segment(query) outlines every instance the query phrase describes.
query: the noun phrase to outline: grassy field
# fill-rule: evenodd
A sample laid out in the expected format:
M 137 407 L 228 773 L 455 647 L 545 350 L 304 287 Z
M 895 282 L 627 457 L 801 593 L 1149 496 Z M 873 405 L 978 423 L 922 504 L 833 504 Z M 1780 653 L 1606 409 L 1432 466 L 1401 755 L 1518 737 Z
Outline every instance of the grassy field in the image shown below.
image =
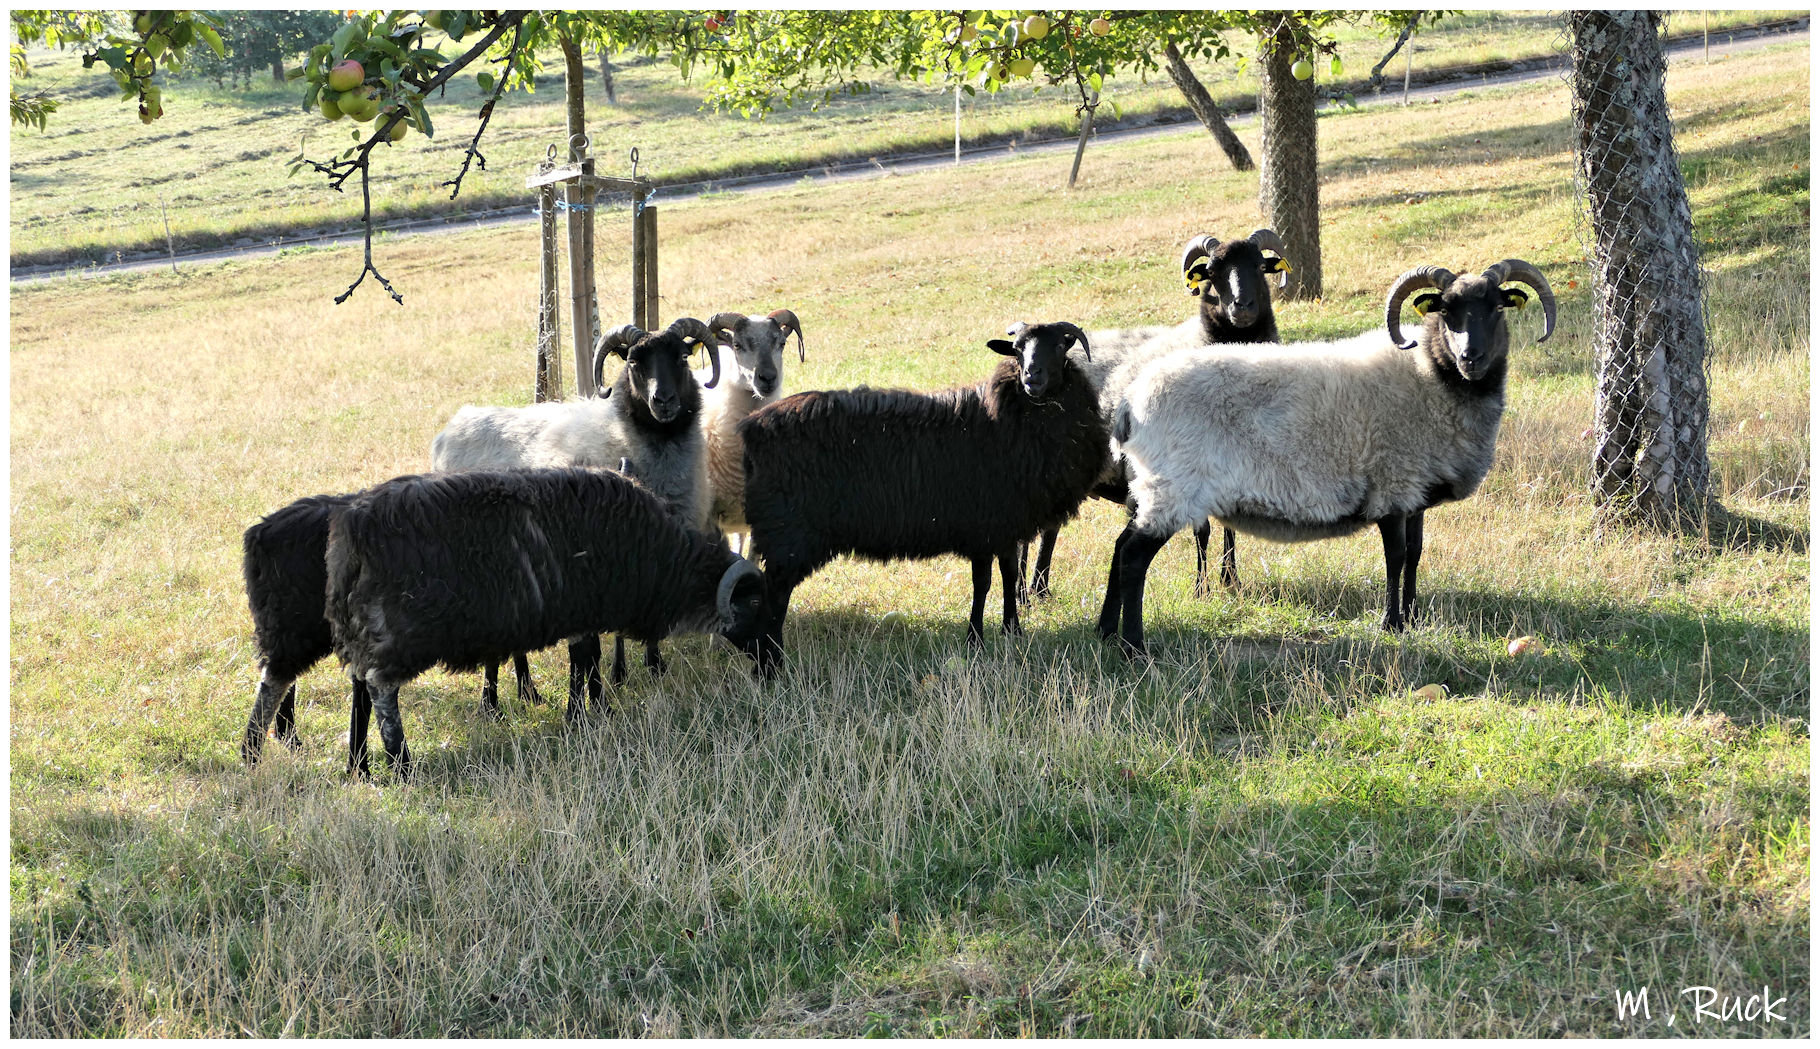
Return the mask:
M 1381 559 L 1374 535 L 1297 546 L 1241 541 L 1242 593 L 1194 600 L 1185 540 L 1158 557 L 1147 606 L 1154 664 L 1127 666 L 1089 623 L 1120 512 L 1097 501 L 1061 536 L 1054 599 L 1030 611 L 1028 639 L 966 653 L 964 563 L 834 564 L 796 592 L 786 676 L 761 689 L 738 655 L 700 638 L 673 641 L 668 678 L 632 677 L 609 718 L 569 734 L 556 708 L 512 708 L 500 727 L 476 719 L 477 675 L 427 674 L 404 692 L 417 780 L 344 781 L 345 685 L 326 663 L 300 682 L 302 747 L 245 772 L 235 750 L 257 676 L 238 568 L 239 533 L 261 514 L 305 493 L 349 490 L 425 466 L 430 437 L 460 404 L 528 401 L 536 276 L 531 227 L 380 243 L 404 308 L 369 287 L 335 308 L 358 253 L 302 249 L 272 260 L 19 288 L 12 297 L 11 1033 L 33 1035 L 1797 1035 L 1809 1032 L 1809 60 L 1805 46 L 1675 70 L 1669 83 L 1709 278 L 1715 478 L 1727 507 L 1751 526 L 1731 539 L 1600 532 L 1585 494 L 1593 367 L 1565 92 L 1558 82 L 1322 120 L 1326 299 L 1278 306 L 1286 336 L 1364 330 L 1394 275 L 1421 261 L 1463 270 L 1516 254 L 1540 265 L 1561 297 L 1561 329 L 1541 348 L 1527 314 L 1514 332 L 1512 397 L 1496 465 L 1478 496 L 1430 515 L 1421 624 L 1398 638 L 1378 631 Z M 1187 235 L 1255 227 L 1255 178 L 1229 172 L 1193 132 L 1107 147 L 1071 195 L 1052 157 L 695 203 L 665 209 L 662 316 L 791 307 L 807 326 L 809 363 L 788 365 L 788 389 L 965 381 L 992 367 L 982 343 L 1014 319 L 1069 319 L 1088 327 L 1169 320 L 1188 308 L 1172 264 Z M 1774 1020 L 1694 1023 L 1680 987 L 1785 997 Z M 1654 1018 L 1620 1023 L 1613 996 L 1648 986 Z M 606 264 L 603 302 L 629 299 L 623 265 Z M 1507 638 L 1543 637 L 1543 656 L 1508 658 Z M 560 653 L 533 660 L 540 682 L 560 681 Z
M 183 81 L 166 92 L 167 115 L 152 128 L 139 124 L 134 106 L 118 101 L 109 78 L 80 68 L 78 55 L 34 51 L 31 82 L 66 99 L 47 132 L 12 129 L 10 258 L 13 264 L 111 262 L 123 253 L 166 250 L 167 229 L 178 246 L 205 247 L 357 225 L 360 198 L 331 192 L 313 173 L 287 177 L 284 162 L 303 146 L 318 159 L 344 148 L 348 123 L 329 124 L 300 108 L 301 89 L 263 82 L 250 91 L 221 91 L 206 83 Z M 620 105 L 606 106 L 596 78 L 589 86 L 589 123 L 604 173 L 625 174 L 627 148 L 640 148 L 642 170 L 667 183 L 809 167 L 836 161 L 950 148 L 953 140 L 952 96 L 930 86 L 879 79 L 874 94 L 837 100 L 817 113 L 783 111 L 763 123 L 699 111 L 704 82 L 682 83 L 673 67 L 659 63 L 627 66 L 615 74 Z M 537 93 L 509 95 L 498 109 L 485 138 L 486 170 L 470 173 L 456 202 L 440 184 L 454 177 L 470 137 L 478 99 L 472 75 L 451 83 L 435 114 L 439 135 L 431 145 L 415 139 L 385 151 L 375 167 L 374 214 L 391 218 L 531 205 L 522 181 L 561 133 L 563 96 L 559 60 Z M 1416 76 L 1556 54 L 1562 28 L 1558 14 L 1467 12 L 1420 33 L 1413 63 Z M 970 145 L 1073 134 L 1079 130 L 1069 92 L 1017 90 L 965 100 L 963 132 Z M 1163 74 L 1147 84 L 1134 73 L 1113 78 L 1107 98 L 1123 110 L 1121 122 L 1102 111 L 1101 127 L 1187 117 L 1179 93 Z M 1389 44 L 1366 28 L 1342 27 L 1343 86 L 1355 90 Z M 1210 91 L 1228 108 L 1254 108 L 1256 77 L 1224 65 L 1196 64 Z M 1779 19 L 1798 11 L 1712 11 L 1706 23 L 1715 29 Z M 1670 34 L 1698 33 L 1703 23 L 1696 12 L 1671 16 Z

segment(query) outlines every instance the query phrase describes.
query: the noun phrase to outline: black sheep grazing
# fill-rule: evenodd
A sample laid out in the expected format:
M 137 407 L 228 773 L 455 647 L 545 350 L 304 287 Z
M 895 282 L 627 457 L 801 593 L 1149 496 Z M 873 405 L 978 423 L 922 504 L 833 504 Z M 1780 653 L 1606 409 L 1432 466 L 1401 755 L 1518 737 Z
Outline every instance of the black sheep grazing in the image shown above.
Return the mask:
M 1003 631 L 1018 634 L 1015 577 L 1017 547 L 1023 538 L 1072 518 L 1102 469 L 1109 440 L 1093 389 L 1067 351 L 1076 341 L 1086 350 L 1086 336 L 1072 323 L 1012 327 L 1013 341 L 992 339 L 987 346 L 1008 357 L 980 384 L 932 393 L 866 389 L 799 393 L 757 410 L 737 427 L 745 448 L 745 511 L 754 550 L 765 562 L 768 594 L 765 636 L 753 653 L 768 676 L 781 660 L 782 625 L 794 587 L 842 552 L 878 560 L 926 558 L 955 553 L 972 561 L 973 597 L 968 632 L 970 643 L 983 643 L 983 610 L 996 557 L 1004 590 Z
M 325 611 L 327 542 L 331 522 L 358 494 L 308 496 L 277 510 L 249 528 L 243 536 L 243 574 L 263 673 L 242 746 L 242 757 L 248 765 L 257 764 L 269 722 L 278 740 L 292 747 L 299 745 L 295 725 L 296 678 L 334 651 Z M 481 713 L 498 717 L 496 665 L 488 664 Z M 531 682 L 525 657 L 518 653 L 514 658 L 521 699 L 542 702 Z M 366 682 L 356 677 L 352 681 L 353 710 L 362 710 L 368 701 Z
M 368 684 L 388 757 L 401 776 L 408 776 L 410 760 L 397 704 L 399 686 L 436 664 L 462 670 L 578 636 L 617 632 L 651 644 L 677 631 L 716 631 L 745 647 L 762 627 L 763 576 L 724 544 L 675 520 L 658 499 L 638 484 L 608 471 L 573 468 L 467 472 L 401 477 L 375 487 L 352 502 L 331 525 L 327 556 L 329 619 L 337 651 Z M 363 712 L 350 735 L 351 764 L 365 752 L 367 723 Z M 579 697 L 571 696 L 568 718 L 573 723 L 582 715 Z
M 1134 371 L 1119 369 L 1122 362 L 1133 357 L 1148 357 L 1153 349 L 1209 345 L 1280 342 L 1267 276 L 1277 274 L 1279 286 L 1287 281 L 1286 248 L 1274 229 L 1260 227 L 1247 238 L 1223 242 L 1209 233 L 1195 236 L 1185 244 L 1180 266 L 1189 293 L 1199 299 L 1196 316 L 1173 329 L 1161 329 L 1159 336 L 1142 346 L 1118 346 L 1091 374 L 1108 413 L 1120 393 L 1118 379 L 1128 380 Z M 1028 593 L 1039 598 L 1050 594 L 1050 570 L 1058 529 L 1043 531 Z M 1207 550 L 1210 539 L 1210 522 L 1202 521 L 1193 527 L 1197 558 L 1194 590 L 1197 597 L 1209 595 Z M 1229 590 L 1237 588 L 1236 537 L 1232 528 L 1223 529 L 1221 584 Z M 1094 493 L 1115 502 L 1124 502 L 1122 486 L 1115 483 L 1098 487 Z

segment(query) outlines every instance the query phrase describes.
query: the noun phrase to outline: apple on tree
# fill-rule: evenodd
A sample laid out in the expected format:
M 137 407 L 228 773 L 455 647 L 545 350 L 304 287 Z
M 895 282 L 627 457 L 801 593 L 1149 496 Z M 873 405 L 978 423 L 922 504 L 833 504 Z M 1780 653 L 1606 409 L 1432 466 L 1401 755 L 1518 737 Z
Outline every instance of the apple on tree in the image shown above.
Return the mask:
M 365 71 L 359 62 L 350 58 L 337 63 L 329 72 L 327 82 L 330 89 L 337 92 L 347 92 L 359 86 L 365 80 Z

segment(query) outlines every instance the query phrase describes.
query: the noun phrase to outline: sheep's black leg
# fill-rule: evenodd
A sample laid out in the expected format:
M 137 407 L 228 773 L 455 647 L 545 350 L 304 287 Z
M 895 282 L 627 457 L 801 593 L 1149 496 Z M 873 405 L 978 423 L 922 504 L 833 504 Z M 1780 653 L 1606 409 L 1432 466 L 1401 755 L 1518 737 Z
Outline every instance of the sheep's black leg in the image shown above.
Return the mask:
M 614 640 L 614 654 L 609 679 L 616 688 L 623 685 L 628 675 L 624 647 L 624 636 L 616 634 Z
M 645 643 L 645 664 L 649 673 L 653 677 L 659 677 L 665 674 L 668 668 L 665 660 L 661 653 L 659 642 L 653 641 Z
M 766 625 L 759 637 L 747 645 L 745 650 L 754 663 L 756 672 L 761 679 L 768 681 L 774 678 L 781 668 L 784 656 L 782 642 L 783 627 L 794 588 L 809 574 L 796 566 L 787 564 L 779 556 L 774 567 L 768 560 L 765 576 L 766 596 Z
M 603 691 L 600 673 L 601 648 L 598 635 L 588 634 L 569 639 L 570 677 L 569 702 L 565 717 L 566 723 L 572 727 L 579 724 L 586 710 L 600 708 Z
M 1223 542 L 1221 562 L 1221 582 L 1223 587 L 1229 591 L 1236 591 L 1240 585 L 1236 560 L 1236 533 L 1230 528 L 1223 528 Z
M 1193 528 L 1193 535 L 1196 551 L 1196 566 L 1193 593 L 1196 598 L 1205 598 L 1211 595 L 1211 588 L 1208 582 L 1207 550 L 1210 539 L 1211 530 L 1209 522 L 1204 519 Z
M 273 728 L 273 734 L 280 742 L 293 749 L 299 748 L 301 744 L 296 728 L 295 717 L 296 686 L 294 680 L 287 690 L 283 699 L 279 704 Z
M 984 647 L 983 628 L 983 611 L 990 587 L 994 559 L 990 554 L 983 557 L 975 557 L 971 559 L 973 592 L 967 638 L 969 646 L 976 649 Z
M 349 751 L 348 772 L 350 776 L 357 775 L 364 779 L 371 775 L 367 753 L 367 738 L 372 709 L 371 688 L 364 678 L 351 674 L 352 681 L 349 728 Z
M 1404 628 L 1402 603 L 1400 591 L 1405 560 L 1406 538 L 1405 515 L 1393 514 L 1378 520 L 1384 551 L 1386 579 L 1386 601 L 1383 626 L 1386 631 L 1399 632 Z
M 1102 639 L 1109 639 L 1117 633 L 1119 625 L 1120 593 L 1120 563 L 1123 552 L 1133 532 L 1131 525 L 1127 524 L 1115 541 L 1109 565 L 1107 586 L 1098 623 L 1098 633 Z
M 529 669 L 527 655 L 521 652 L 513 655 L 513 666 L 518 692 L 518 699 L 521 704 L 527 703 L 541 705 L 544 700 L 534 683 Z
M 372 692 L 372 707 L 377 717 L 380 736 L 392 769 L 401 781 L 409 781 L 411 759 L 402 726 L 401 714 L 398 706 L 399 686 L 395 684 L 374 685 Z
M 1040 547 L 1030 582 L 1030 596 L 1039 599 L 1051 596 L 1051 566 L 1059 528 L 1052 528 L 1044 531 L 1041 535 Z
M 1424 511 L 1416 511 L 1408 516 L 1405 532 L 1405 551 L 1402 602 L 1405 622 L 1413 622 L 1417 613 L 1416 580 L 1417 568 L 1422 552 Z
M 1008 636 L 1022 636 L 1025 632 L 1019 620 L 1016 594 L 1016 578 L 1014 574 L 1018 565 L 1014 548 L 1007 548 L 998 555 L 1001 583 L 1004 599 L 1003 604 L 1002 633 Z
M 481 718 L 494 721 L 504 720 L 497 700 L 498 660 L 488 660 L 484 666 L 484 680 L 480 703 L 479 713 Z
M 1148 567 L 1156 554 L 1169 539 L 1169 535 L 1153 536 L 1127 528 L 1130 535 L 1119 555 L 1119 581 L 1122 609 L 1121 649 L 1130 659 L 1146 655 L 1143 633 L 1142 602 Z
M 262 750 L 264 741 L 274 716 L 282 705 L 284 695 L 293 682 L 262 675 L 256 695 L 255 703 L 251 710 L 243 738 L 241 750 L 243 761 L 250 766 L 256 764 Z

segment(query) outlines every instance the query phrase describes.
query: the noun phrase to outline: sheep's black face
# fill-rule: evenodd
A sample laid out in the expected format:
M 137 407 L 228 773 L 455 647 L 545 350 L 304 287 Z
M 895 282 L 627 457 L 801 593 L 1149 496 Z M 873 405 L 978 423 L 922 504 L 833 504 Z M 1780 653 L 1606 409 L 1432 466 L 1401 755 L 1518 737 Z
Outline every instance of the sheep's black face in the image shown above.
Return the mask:
M 1430 339 L 1430 354 L 1438 364 L 1451 366 L 1465 379 L 1475 381 L 1486 378 L 1508 355 L 1509 331 L 1503 310 L 1508 306 L 1520 306 L 1527 301 L 1527 294 L 1517 289 L 1502 289 L 1477 275 L 1457 278 L 1445 292 L 1426 292 L 1415 297 L 1412 305 L 1423 317 Z
M 1032 400 L 1040 403 L 1061 393 L 1070 379 L 1066 353 L 1078 342 L 1085 350 L 1087 346 L 1084 334 L 1072 324 L 1044 324 L 1013 329 L 1015 341 L 996 339 L 988 341 L 988 347 L 1003 355 L 1019 357 L 1020 363 L 1020 382 L 1024 391 Z
M 1246 328 L 1255 325 L 1269 307 L 1271 298 L 1266 277 L 1279 271 L 1282 265 L 1281 259 L 1270 257 L 1249 240 L 1234 240 L 1220 244 L 1208 257 L 1190 266 L 1184 274 L 1191 290 L 1201 298 L 1205 308 L 1217 310 L 1233 328 Z
M 693 404 L 699 407 L 699 391 L 689 367 L 689 347 L 681 337 L 666 333 L 645 338 L 632 346 L 627 353 L 626 377 L 634 397 L 643 402 L 653 418 L 660 423 L 673 422 Z
M 730 598 L 722 611 L 719 633 L 736 646 L 746 648 L 761 636 L 765 623 L 765 606 L 766 594 L 762 575 L 752 574 L 741 579 L 734 585 Z

